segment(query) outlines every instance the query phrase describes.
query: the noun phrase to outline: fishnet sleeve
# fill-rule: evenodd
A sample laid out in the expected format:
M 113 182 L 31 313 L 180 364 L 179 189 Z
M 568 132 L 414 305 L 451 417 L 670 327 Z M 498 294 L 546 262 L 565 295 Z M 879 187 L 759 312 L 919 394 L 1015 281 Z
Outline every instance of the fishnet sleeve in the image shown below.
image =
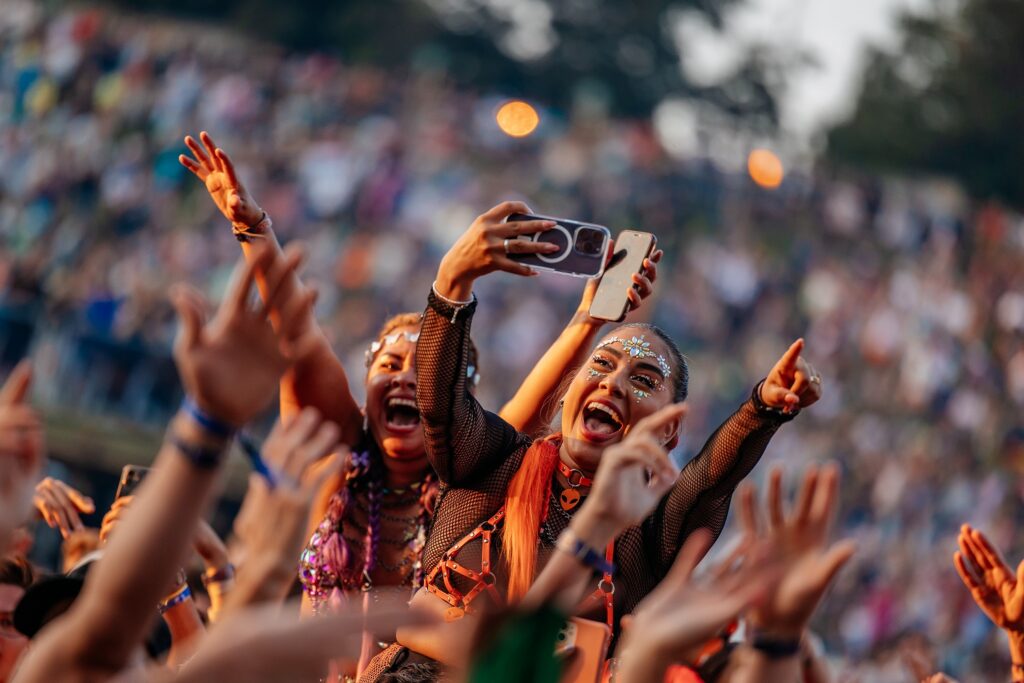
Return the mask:
M 450 486 L 464 486 L 475 478 L 496 469 L 506 457 L 519 447 L 516 430 L 496 415 L 484 410 L 469 391 L 467 372 L 470 344 L 471 320 L 476 307 L 476 301 L 464 307 L 451 306 L 431 292 L 417 345 L 417 401 L 421 416 L 427 454 L 440 480 Z
M 702 527 L 710 530 L 716 541 L 724 526 L 732 495 L 735 489 L 759 461 L 772 437 L 780 425 L 794 418 L 795 414 L 785 415 L 761 404 L 757 394 L 761 384 L 757 384 L 751 397 L 712 434 L 698 455 L 684 467 L 674 487 L 660 505 L 653 518 L 653 535 L 651 547 L 659 549 L 658 566 L 667 572 L 685 539 L 695 530 Z

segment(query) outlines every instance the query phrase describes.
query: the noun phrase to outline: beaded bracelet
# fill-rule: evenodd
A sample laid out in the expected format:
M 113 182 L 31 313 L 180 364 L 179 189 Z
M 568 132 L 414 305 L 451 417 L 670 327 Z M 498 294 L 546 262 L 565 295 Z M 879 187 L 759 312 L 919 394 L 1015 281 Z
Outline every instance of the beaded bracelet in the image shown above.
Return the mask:
M 558 538 L 555 545 L 557 549 L 567 553 L 578 560 L 585 566 L 589 567 L 599 573 L 611 575 L 615 573 L 616 566 L 607 560 L 602 553 L 589 546 L 570 529 L 566 529 Z
M 783 409 L 777 408 L 770 406 L 763 401 L 760 394 L 763 386 L 767 380 L 761 380 L 754 388 L 751 397 L 757 411 L 763 414 L 769 415 L 781 421 L 787 422 L 793 419 L 800 411 L 799 407 L 791 412 L 787 412 Z
M 158 610 L 161 615 L 165 613 L 177 605 L 192 597 L 192 594 L 189 586 L 186 583 L 182 588 L 169 598 L 162 602 L 158 606 Z
M 268 214 L 264 211 L 260 219 L 256 224 L 251 226 L 241 223 L 237 223 L 232 225 L 233 233 L 239 243 L 244 243 L 248 242 L 253 238 L 264 238 L 272 226 L 272 222 Z
M 215 436 L 226 439 L 231 438 L 236 431 L 234 427 L 210 415 L 201 408 L 198 405 L 190 396 L 186 396 L 182 404 L 181 409 L 185 412 L 205 430 Z

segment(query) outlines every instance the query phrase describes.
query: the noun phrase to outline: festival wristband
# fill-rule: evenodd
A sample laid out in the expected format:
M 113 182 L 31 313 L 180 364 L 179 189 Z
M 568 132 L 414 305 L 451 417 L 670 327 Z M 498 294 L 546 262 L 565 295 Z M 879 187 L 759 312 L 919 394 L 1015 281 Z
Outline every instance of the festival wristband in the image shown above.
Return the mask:
M 800 651 L 801 642 L 801 638 L 793 639 L 777 638 L 764 634 L 755 633 L 749 644 L 770 660 L 782 659 L 794 656 Z
M 263 477 L 266 482 L 269 489 L 273 490 L 278 485 L 278 477 L 268 467 L 262 457 L 259 449 L 251 439 L 243 433 L 238 433 L 238 441 L 251 465 L 253 471 Z
M 206 447 L 190 443 L 172 432 L 168 435 L 167 440 L 194 465 L 200 469 L 213 469 L 219 466 L 227 450 L 225 446 L 211 447 Z
M 232 437 L 236 431 L 234 427 L 211 415 L 203 410 L 190 396 L 186 396 L 182 404 L 181 409 L 185 412 L 206 431 L 213 435 L 224 439 L 228 439 Z
M 186 583 L 178 591 L 158 605 L 158 610 L 161 615 L 165 613 L 177 605 L 191 598 L 192 594 L 189 587 Z
M 557 539 L 555 547 L 577 559 L 580 563 L 602 574 L 611 575 L 615 573 L 615 565 L 607 560 L 602 553 L 589 546 L 568 528 Z

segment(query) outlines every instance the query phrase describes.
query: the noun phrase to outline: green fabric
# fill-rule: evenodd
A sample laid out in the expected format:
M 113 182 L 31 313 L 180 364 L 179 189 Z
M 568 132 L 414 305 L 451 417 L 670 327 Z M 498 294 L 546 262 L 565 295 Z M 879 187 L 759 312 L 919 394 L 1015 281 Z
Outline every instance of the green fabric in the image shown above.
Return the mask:
M 557 683 L 561 674 L 562 663 L 553 656 L 558 635 L 566 623 L 566 617 L 553 609 L 545 607 L 539 611 L 527 614 L 514 614 L 502 622 L 494 639 L 481 652 L 472 666 L 469 679 L 470 683 L 500 683 L 505 681 L 520 683 Z

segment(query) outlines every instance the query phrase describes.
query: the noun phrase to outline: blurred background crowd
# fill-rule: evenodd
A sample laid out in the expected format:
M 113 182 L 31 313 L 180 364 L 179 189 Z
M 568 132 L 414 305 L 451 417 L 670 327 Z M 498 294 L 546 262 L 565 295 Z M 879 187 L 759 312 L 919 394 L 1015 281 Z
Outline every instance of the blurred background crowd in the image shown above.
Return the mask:
M 14 3 L 0 14 L 0 373 L 30 351 L 36 359 L 36 391 L 56 432 L 53 468 L 98 501 L 109 499 L 121 464 L 150 458 L 128 435 L 156 433 L 182 396 L 168 351 L 176 329 L 166 290 L 176 281 L 190 281 L 217 298 L 238 255 L 238 245 L 203 189 L 177 161 L 183 135 L 207 129 L 233 157 L 282 239 L 302 239 L 310 246 L 305 278 L 319 284 L 318 317 L 353 377 L 361 377 L 363 350 L 386 316 L 423 307 L 440 257 L 479 212 L 504 198 L 524 199 L 536 212 L 655 232 L 665 253 L 653 302 L 643 313 L 677 339 L 691 361 L 691 405 L 680 462 L 695 454 L 712 429 L 742 401 L 791 340 L 801 335 L 827 386 L 822 402 L 779 433 L 765 458 L 798 473 L 806 463 L 835 458 L 843 468 L 842 531 L 858 539 L 860 550 L 821 611 L 817 630 L 846 680 L 907 681 L 900 651 L 915 637 L 938 648 L 937 667 L 969 681 L 1001 680 L 1008 664 L 1001 639 L 961 586 L 950 561 L 961 522 L 988 529 L 1013 562 L 1024 554 L 1020 474 L 1024 469 L 1024 269 L 1024 219 L 1001 203 L 973 199 L 955 182 L 821 163 L 809 170 L 791 169 L 779 187 L 761 187 L 743 170 L 724 168 L 709 154 L 670 155 L 659 129 L 649 119 L 586 107 L 541 109 L 541 126 L 529 138 L 510 139 L 494 123 L 504 92 L 457 83 L 426 59 L 401 69 L 359 64 L 181 20 L 145 21 L 117 10 Z M 482 354 L 481 402 L 497 410 L 569 319 L 582 291 L 582 280 L 547 275 L 524 282 L 504 275 L 482 281 L 474 333 Z M 35 559 L 54 567 L 56 542 L 41 532 Z

